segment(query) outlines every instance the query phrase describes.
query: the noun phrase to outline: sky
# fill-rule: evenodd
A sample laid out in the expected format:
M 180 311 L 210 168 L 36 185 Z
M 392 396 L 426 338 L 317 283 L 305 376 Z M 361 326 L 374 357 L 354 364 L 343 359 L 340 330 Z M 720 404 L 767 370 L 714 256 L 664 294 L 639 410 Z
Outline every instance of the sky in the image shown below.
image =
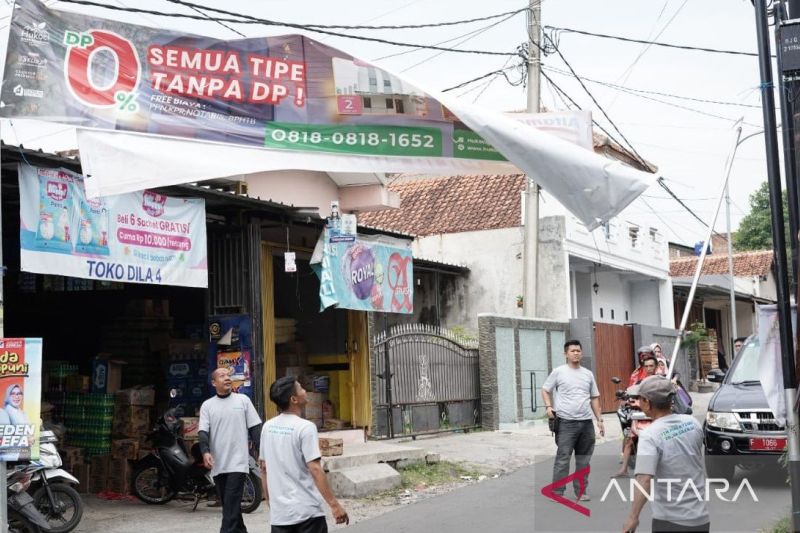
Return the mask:
M 760 131 L 763 122 L 757 58 L 670 49 L 560 32 L 555 42 L 578 76 L 629 88 L 646 98 L 587 81 L 588 89 L 636 151 L 656 166 L 670 188 L 708 224 L 712 219 L 721 190 L 725 163 L 734 143 L 734 123 L 744 118 L 743 135 Z M 754 10 L 750 0 L 568 0 L 541 0 L 542 25 L 685 45 L 753 52 L 757 50 Z M 404 25 L 468 19 L 525 8 L 528 0 L 496 0 L 490 3 L 473 0 L 352 0 L 345 2 L 310 0 L 225 0 L 195 0 L 200 3 L 262 18 L 304 24 L 335 24 Z M 410 49 L 301 31 L 311 37 L 400 73 L 428 88 L 445 89 L 515 63 L 503 57 Z M 512 52 L 527 39 L 525 15 L 520 14 L 510 18 L 433 29 L 355 30 L 349 32 L 405 42 L 460 48 Z M 689 245 L 704 238 L 706 229 L 660 187 L 653 186 L 623 212 L 622 218 L 650 223 L 662 229 L 669 240 Z M 763 135 L 756 135 L 740 145 L 731 172 L 731 217 L 734 230 L 749 208 L 748 196 L 767 178 Z M 238 39 L 242 36 L 217 23 L 120 12 L 47 0 L 51 8 L 224 39 Z M 52 151 L 77 147 L 74 131 L 62 124 L 2 120 L 0 134 L 5 142 Z M 499 111 L 524 110 L 526 105 L 526 88 L 512 85 L 501 76 L 493 76 L 452 92 L 458 97 Z M 618 139 L 622 138 L 573 76 L 557 52 L 543 57 L 543 71 L 563 90 Z M 196 15 L 187 7 L 160 0 L 96 0 L 111 5 Z M 298 32 L 287 28 L 257 25 L 230 25 L 249 38 Z M 541 79 L 541 102 L 548 110 L 568 109 L 548 81 Z M 11 0 L 0 0 L 0 53 L 5 54 Z M 652 92 L 727 103 L 719 104 L 656 95 Z M 724 207 L 714 229 L 725 232 Z M 515 69 L 507 73 L 513 83 L 520 78 Z

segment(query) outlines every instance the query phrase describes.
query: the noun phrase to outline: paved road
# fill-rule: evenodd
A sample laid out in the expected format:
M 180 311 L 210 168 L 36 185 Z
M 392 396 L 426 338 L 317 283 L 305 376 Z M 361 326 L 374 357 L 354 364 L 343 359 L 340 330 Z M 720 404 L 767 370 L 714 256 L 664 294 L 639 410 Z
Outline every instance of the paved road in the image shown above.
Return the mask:
M 520 531 L 587 532 L 620 531 L 630 503 L 622 501 L 614 488 L 601 502 L 611 475 L 618 465 L 619 442 L 599 445 L 592 463 L 592 477 L 589 492 L 593 500 L 585 504 L 591 511 L 591 516 L 586 517 L 546 498 L 539 493 L 541 487 L 549 483 L 552 470 L 552 460 L 521 469 L 510 475 L 490 480 L 406 507 L 354 525 L 345 529 L 348 533 L 375 532 L 387 533 L 420 532 L 450 533 L 477 532 L 495 533 Z M 738 503 L 727 503 L 712 497 L 710 504 L 713 531 L 738 532 L 751 532 L 767 529 L 780 518 L 788 515 L 790 504 L 790 493 L 784 481 L 786 474 L 767 470 L 747 477 L 759 502 L 755 503 L 747 490 L 740 494 Z M 650 514 L 647 506 L 642 514 L 640 531 L 649 531 Z M 743 480 L 741 470 L 732 489 L 724 494 L 730 499 Z M 623 492 L 628 494 L 628 481 L 624 479 Z

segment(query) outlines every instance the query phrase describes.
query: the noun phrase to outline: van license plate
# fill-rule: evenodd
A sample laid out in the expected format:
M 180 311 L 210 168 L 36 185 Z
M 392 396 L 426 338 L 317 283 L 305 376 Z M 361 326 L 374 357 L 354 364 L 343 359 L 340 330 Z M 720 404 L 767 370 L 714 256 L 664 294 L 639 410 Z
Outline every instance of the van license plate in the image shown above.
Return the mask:
M 750 438 L 750 451 L 783 451 L 786 444 L 786 438 Z

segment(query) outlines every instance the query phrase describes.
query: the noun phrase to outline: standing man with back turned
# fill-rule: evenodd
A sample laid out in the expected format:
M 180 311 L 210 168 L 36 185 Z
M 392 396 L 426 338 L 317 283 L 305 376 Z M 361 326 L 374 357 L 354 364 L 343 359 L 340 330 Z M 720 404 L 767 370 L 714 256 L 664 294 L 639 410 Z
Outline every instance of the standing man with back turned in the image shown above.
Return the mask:
M 327 524 L 323 507 L 323 498 L 328 504 L 337 524 L 349 523 L 349 517 L 332 492 L 321 464 L 321 456 L 317 429 L 314 423 L 301 417 L 303 409 L 307 402 L 307 393 L 294 377 L 288 376 L 277 380 L 270 386 L 270 398 L 278 407 L 280 414 L 265 423 L 261 434 L 260 459 L 265 491 L 270 507 L 271 533 L 328 533 Z
M 218 368 L 212 374 L 212 385 L 216 390 L 216 395 L 203 403 L 200 410 L 199 425 L 199 443 L 205 466 L 210 469 L 222 504 L 223 514 L 220 533 L 248 533 L 241 512 L 241 503 L 245 480 L 249 472 L 249 453 L 248 438 L 254 444 L 258 442 L 261 421 L 249 397 L 243 394 L 232 392 L 232 384 L 228 368 Z
M 569 340 L 563 345 L 567 363 L 554 369 L 542 386 L 542 394 L 548 417 L 558 417 L 560 422 L 556 437 L 557 449 L 553 472 L 553 482 L 568 476 L 571 457 L 575 453 L 577 471 L 588 466 L 595 447 L 595 433 L 592 419 L 596 417 L 601 437 L 605 434 L 599 398 L 599 390 L 591 371 L 581 366 L 582 350 L 580 342 L 576 340 Z M 580 501 L 590 501 L 587 492 L 581 492 L 579 480 L 575 479 L 573 483 L 576 499 Z M 563 496 L 564 486 L 553 491 Z

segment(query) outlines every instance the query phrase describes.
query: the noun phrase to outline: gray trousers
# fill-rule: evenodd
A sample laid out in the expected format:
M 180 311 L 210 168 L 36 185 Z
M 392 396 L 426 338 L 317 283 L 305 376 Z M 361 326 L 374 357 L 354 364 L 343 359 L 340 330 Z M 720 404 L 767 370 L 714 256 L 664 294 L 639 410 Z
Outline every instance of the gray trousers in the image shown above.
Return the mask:
M 576 471 L 588 466 L 595 447 L 595 433 L 593 420 L 569 420 L 561 419 L 558 432 L 556 437 L 557 449 L 553 470 L 553 483 L 568 476 L 571 457 L 575 453 Z M 575 479 L 572 484 L 576 495 L 580 492 L 580 479 Z M 563 494 L 565 490 L 563 486 L 553 490 L 559 494 Z M 588 490 L 588 477 L 586 486 Z

